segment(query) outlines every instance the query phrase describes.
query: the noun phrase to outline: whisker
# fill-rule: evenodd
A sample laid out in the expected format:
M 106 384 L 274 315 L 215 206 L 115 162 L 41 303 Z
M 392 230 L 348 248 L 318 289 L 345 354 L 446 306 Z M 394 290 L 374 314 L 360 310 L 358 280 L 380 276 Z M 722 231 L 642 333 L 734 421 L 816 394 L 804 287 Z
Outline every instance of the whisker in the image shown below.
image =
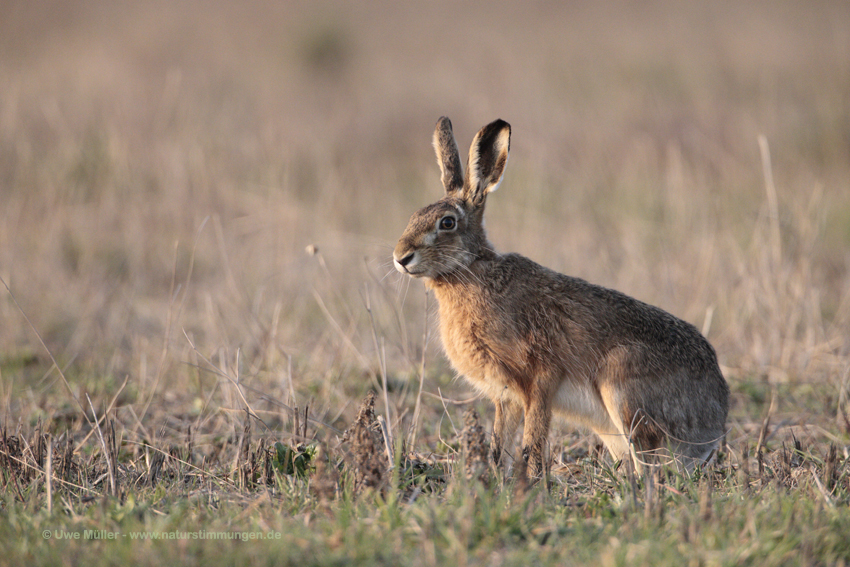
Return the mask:
M 404 283 L 405 287 L 404 291 L 404 295 L 402 299 L 402 306 L 405 304 L 407 296 L 409 292 L 412 278 L 406 278 L 406 280 Z

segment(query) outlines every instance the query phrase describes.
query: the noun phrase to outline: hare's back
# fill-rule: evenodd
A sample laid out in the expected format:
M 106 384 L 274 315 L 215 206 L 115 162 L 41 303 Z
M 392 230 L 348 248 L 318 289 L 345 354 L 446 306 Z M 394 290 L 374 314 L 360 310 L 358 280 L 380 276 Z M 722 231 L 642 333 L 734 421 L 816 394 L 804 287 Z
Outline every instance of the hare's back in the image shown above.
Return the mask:
M 630 380 L 649 381 L 662 381 L 681 390 L 690 390 L 694 382 L 705 382 L 705 386 L 719 390 L 717 395 L 722 397 L 726 384 L 719 369 L 714 349 L 694 326 L 659 308 L 640 301 L 620 292 L 550 270 L 520 255 L 508 254 L 494 265 L 489 278 L 498 306 L 492 310 L 503 320 L 500 325 L 510 325 L 514 334 L 548 348 L 534 349 L 537 357 L 551 357 L 549 368 L 560 364 L 569 373 L 593 373 L 604 366 L 606 359 L 615 356 Z

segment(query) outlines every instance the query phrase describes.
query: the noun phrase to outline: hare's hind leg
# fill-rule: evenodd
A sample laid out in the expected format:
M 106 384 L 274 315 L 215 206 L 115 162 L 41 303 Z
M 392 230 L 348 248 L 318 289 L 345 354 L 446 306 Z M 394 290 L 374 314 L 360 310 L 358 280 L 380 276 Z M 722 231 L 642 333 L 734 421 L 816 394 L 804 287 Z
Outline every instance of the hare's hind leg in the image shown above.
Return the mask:
M 665 437 L 655 421 L 650 418 L 639 393 L 635 392 L 636 386 L 642 381 L 638 379 L 645 371 L 645 365 L 642 361 L 642 353 L 638 350 L 621 346 L 609 352 L 603 364 L 599 367 L 597 376 L 599 392 L 610 420 L 610 426 L 604 430 L 594 429 L 614 458 L 620 460 L 630 458 L 638 471 L 642 469 L 643 462 L 647 457 L 652 461 L 656 451 L 664 448 Z
M 609 383 L 603 382 L 600 386 L 600 395 L 608 415 L 608 423 L 593 429 L 608 450 L 614 460 L 622 460 L 633 456 L 629 432 L 630 425 L 622 423 L 621 404 L 618 393 Z
M 629 459 L 632 448 L 630 436 L 631 424 L 624 421 L 624 411 L 625 401 L 620 386 L 627 377 L 629 362 L 628 349 L 624 347 L 618 347 L 609 352 L 603 364 L 599 367 L 597 375 L 599 393 L 607 413 L 608 422 L 604 427 L 593 428 L 615 460 Z

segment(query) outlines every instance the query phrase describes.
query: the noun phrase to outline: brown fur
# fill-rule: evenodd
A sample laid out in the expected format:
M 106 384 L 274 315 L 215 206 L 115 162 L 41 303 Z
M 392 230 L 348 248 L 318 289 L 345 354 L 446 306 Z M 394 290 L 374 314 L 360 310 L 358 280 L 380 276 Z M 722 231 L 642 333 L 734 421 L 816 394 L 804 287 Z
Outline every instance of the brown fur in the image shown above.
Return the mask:
M 413 214 L 395 249 L 394 260 L 398 271 L 423 279 L 438 299 L 442 343 L 454 368 L 494 402 L 496 409 L 491 456 L 497 465 L 520 419 L 524 415 L 522 454 L 531 474 L 539 474 L 544 464 L 545 445 L 553 413 L 594 430 L 616 458 L 624 458 L 630 450 L 646 454 L 669 450 L 687 464 L 707 458 L 723 435 L 728 408 L 728 386 L 719 369 L 714 350 L 695 327 L 661 310 L 618 292 L 549 270 L 518 254 L 498 254 L 489 242 L 482 224 L 486 196 L 499 186 L 508 158 L 511 126 L 500 119 L 484 127 L 473 140 L 462 185 L 457 148 L 448 118 L 440 118 L 433 139 L 447 195 Z

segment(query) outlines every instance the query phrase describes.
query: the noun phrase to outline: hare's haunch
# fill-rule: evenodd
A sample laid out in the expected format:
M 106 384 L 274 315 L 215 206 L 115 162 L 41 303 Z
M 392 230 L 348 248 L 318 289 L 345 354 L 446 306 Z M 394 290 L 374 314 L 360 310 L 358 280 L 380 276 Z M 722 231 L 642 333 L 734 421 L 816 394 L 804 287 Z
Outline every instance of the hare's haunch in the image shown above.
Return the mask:
M 464 173 L 449 118 L 438 120 L 433 140 L 446 196 L 414 213 L 393 252 L 395 267 L 402 273 L 422 278 L 438 299 L 442 342 L 453 367 L 496 404 L 491 457 L 497 464 L 521 417 L 525 417 L 521 455 L 531 474 L 539 474 L 544 464 L 544 449 L 553 413 L 594 430 L 617 460 L 633 453 L 638 464 L 665 454 L 688 466 L 708 458 L 722 438 L 728 409 L 729 388 L 719 368 L 714 349 L 693 325 L 619 292 L 550 270 L 518 254 L 498 254 L 489 243 L 482 222 L 487 195 L 499 187 L 508 159 L 511 130 L 509 124 L 499 119 L 482 128 L 473 139 Z

